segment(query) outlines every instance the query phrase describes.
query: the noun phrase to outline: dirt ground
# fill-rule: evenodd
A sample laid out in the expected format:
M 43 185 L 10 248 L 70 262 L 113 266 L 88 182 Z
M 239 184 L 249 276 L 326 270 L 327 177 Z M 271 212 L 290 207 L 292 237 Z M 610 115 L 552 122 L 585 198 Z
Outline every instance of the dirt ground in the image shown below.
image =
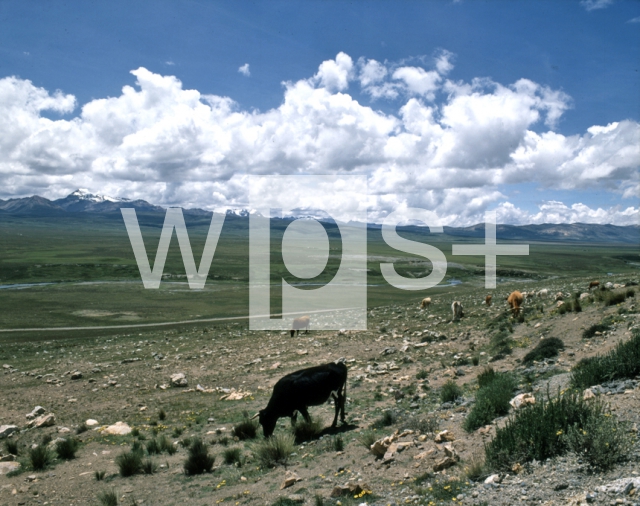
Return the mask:
M 611 308 L 585 301 L 582 312 L 558 315 L 553 294 L 561 290 L 567 296 L 585 283 L 585 279 L 527 283 L 527 290 L 549 288 L 549 298 L 526 300 L 524 323 L 507 318 L 512 327 L 513 353 L 493 362 L 490 321 L 506 311 L 505 297 L 515 285 L 494 291 L 494 305 L 488 309 L 484 304 L 484 289 L 460 298 L 466 313 L 460 321 L 451 322 L 451 300 L 436 300 L 424 311 L 418 305 L 381 307 L 370 310 L 367 332 L 314 331 L 292 338 L 286 333 L 247 330 L 246 324 L 196 325 L 94 338 L 73 335 L 65 340 L 3 343 L 3 368 L 0 377 L 0 425 L 16 425 L 21 429 L 8 439 L 19 442 L 19 461 L 24 459 L 28 448 L 46 438 L 75 437 L 82 442 L 73 461 L 56 460 L 45 470 L 0 475 L 0 505 L 96 505 L 100 492 L 114 490 L 122 504 L 171 505 L 272 504 L 280 498 L 289 498 L 289 503 L 323 504 L 430 504 L 413 484 L 414 478 L 423 475 L 447 454 L 444 446 L 434 441 L 435 432 L 449 430 L 455 437 L 453 444 L 460 462 L 434 476 L 463 476 L 465 466 L 483 454 L 483 448 L 507 417 L 469 434 L 460 426 L 472 405 L 468 402 L 443 406 L 439 397 L 441 386 L 452 378 L 463 388 L 463 401 L 472 401 L 477 387 L 476 376 L 489 364 L 498 371 L 516 371 L 522 391 L 554 394 L 568 385 L 571 367 L 583 358 L 606 352 L 638 326 L 637 296 Z M 253 451 L 263 438 L 261 429 L 254 441 L 237 441 L 232 436 L 233 425 L 267 405 L 275 381 L 291 371 L 344 358 L 349 369 L 347 425 L 329 430 L 334 408 L 329 404 L 309 409 L 327 427 L 319 438 L 297 446 L 287 467 L 261 468 Z M 150 457 L 159 466 L 155 474 L 121 478 L 114 459 L 141 436 L 143 446 L 157 434 L 170 437 L 178 452 Z M 586 491 L 584 484 L 554 490 L 558 480 L 572 480 L 577 472 L 567 463 L 561 471 L 535 467 L 518 475 L 521 481 L 542 474 L 535 492 L 535 504 L 567 504 Z M 193 477 L 185 476 L 182 468 L 188 451 L 177 442 L 189 437 L 203 438 L 215 460 L 213 472 Z M 566 347 L 552 363 L 536 364 L 528 376 L 520 361 L 542 338 L 560 337 Z M 640 423 L 640 389 L 606 397 L 614 413 L 630 423 Z M 389 459 L 376 458 L 363 443 L 364 435 L 388 436 L 397 431 L 408 445 Z M 454 502 L 463 504 L 497 504 L 493 489 L 472 482 Z M 27 428 L 27 416 L 37 405 L 56 415 L 53 427 Z M 604 474 L 587 477 L 591 489 L 638 468 L 633 461 Z M 617 316 L 613 330 L 583 340 L 582 331 L 609 315 Z M 335 486 L 358 482 L 366 492 L 360 497 L 330 498 Z M 108 436 L 102 430 L 120 420 L 142 435 Z M 241 466 L 223 463 L 223 451 L 238 446 L 244 458 Z M 416 426 L 416 420 L 429 420 L 438 426 L 434 433 L 404 430 Z M 183 372 L 189 384 L 182 388 L 170 386 L 170 375 Z M 286 471 L 294 471 L 301 480 L 281 491 Z M 100 425 L 76 435 L 76 429 L 91 418 Z M 289 419 L 279 419 L 275 434 L 290 432 Z M 388 427 L 371 428 L 387 411 L 391 413 Z M 96 481 L 95 471 L 106 471 L 104 480 Z M 337 437 L 345 444 L 341 451 L 334 450 Z M 83 377 L 70 379 L 77 370 Z M 0 453 L 8 456 L 3 444 Z

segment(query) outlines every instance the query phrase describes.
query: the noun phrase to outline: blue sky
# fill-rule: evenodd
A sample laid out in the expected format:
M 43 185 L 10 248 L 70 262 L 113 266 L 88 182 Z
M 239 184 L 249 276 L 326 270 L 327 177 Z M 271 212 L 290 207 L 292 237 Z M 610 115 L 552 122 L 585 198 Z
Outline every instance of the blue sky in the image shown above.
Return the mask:
M 0 102 L 7 109 L 3 126 L 17 141 L 0 147 L 1 199 L 36 193 L 54 198 L 74 189 L 78 181 L 92 190 L 145 198 L 153 202 L 215 208 L 243 206 L 241 177 L 249 174 L 335 172 L 368 173 L 377 197 L 372 203 L 377 219 L 398 206 L 432 207 L 450 225 L 477 222 L 486 208 L 504 208 L 503 219 L 514 222 L 539 221 L 551 216 L 538 208 L 546 202 L 563 202 L 568 211 L 552 204 L 557 219 L 623 223 L 638 222 L 638 154 L 632 146 L 640 142 L 640 2 L 627 1 L 567 1 L 243 2 L 18 2 L 0 1 L 0 79 L 14 76 Z M 181 84 L 164 82 L 159 102 L 172 111 L 175 103 L 167 100 L 185 89 L 234 100 L 220 124 L 193 122 L 210 135 L 233 119 L 233 112 L 243 115 L 244 128 L 220 146 L 202 146 L 202 135 L 195 134 L 199 158 L 157 144 L 170 136 L 152 105 L 101 104 L 100 99 L 122 97 L 122 86 L 130 86 L 143 98 L 136 81 L 155 82 L 153 77 L 131 76 L 131 71 L 142 67 L 153 76 L 174 76 Z M 234 139 L 246 139 L 247 132 L 265 131 L 272 112 L 292 136 L 362 136 L 362 145 L 303 145 L 293 155 L 284 142 L 276 154 L 261 151 L 255 137 L 251 161 L 232 155 L 247 150 L 247 145 L 233 147 Z M 509 92 L 523 78 L 537 87 L 519 86 L 507 119 L 481 126 L 482 118 L 467 117 L 460 123 L 464 97 L 501 95 L 496 85 Z M 307 92 L 298 82 L 326 92 L 319 100 L 333 113 L 324 118 L 315 107 L 292 118 L 285 106 L 298 103 Z M 418 115 L 430 109 L 438 134 L 411 129 L 401 111 L 410 103 Z M 82 107 L 94 101 L 95 108 L 114 107 L 96 114 L 102 119 L 124 127 L 110 129 L 83 115 Z M 505 132 L 491 126 L 502 123 L 523 130 L 504 147 L 498 142 Z M 365 65 L 373 59 L 384 76 L 374 83 L 363 81 Z M 39 88 L 58 103 L 28 110 Z M 356 117 L 357 133 L 337 129 L 339 114 Z M 562 135 L 564 140 L 545 145 L 524 133 Z M 331 77 L 321 71 L 322 62 L 337 62 L 340 52 L 349 57 L 331 68 Z M 446 141 L 468 156 L 437 153 Z M 587 129 L 614 123 L 620 126 L 595 135 Z M 379 155 L 363 156 L 363 146 L 379 145 Z M 348 96 L 356 105 L 335 105 L 337 95 Z M 125 136 L 133 134 L 138 151 L 132 156 Z M 512 160 L 518 147 L 535 153 Z M 537 172 L 537 176 L 521 177 L 518 170 Z M 428 167 L 429 179 L 413 175 Z M 373 140 L 365 137 L 374 128 L 380 134 Z M 549 151 L 568 151 L 556 160 Z M 590 209 L 570 210 L 578 202 Z M 306 131 L 305 118 L 317 123 Z M 78 142 L 96 149 L 75 149 Z M 580 165 L 590 155 L 597 160 Z M 556 173 L 551 165 L 565 164 Z M 367 117 L 369 107 L 377 116 Z

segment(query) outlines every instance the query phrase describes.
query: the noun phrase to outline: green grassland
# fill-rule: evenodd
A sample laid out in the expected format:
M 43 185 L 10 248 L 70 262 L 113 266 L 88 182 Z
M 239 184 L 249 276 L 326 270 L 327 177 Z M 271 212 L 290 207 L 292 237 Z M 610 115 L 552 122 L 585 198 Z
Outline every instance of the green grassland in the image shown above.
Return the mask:
M 189 290 L 176 238 L 172 239 L 164 271 L 165 277 L 159 290 L 144 290 L 122 217 L 118 214 L 102 215 L 80 214 L 63 218 L 35 218 L 3 216 L 0 220 L 0 285 L 51 283 L 22 289 L 0 289 L 0 329 L 137 324 L 248 315 L 249 249 L 248 220 L 227 215 L 204 291 Z M 484 258 L 480 256 L 452 256 L 452 244 L 479 243 L 474 239 L 429 233 L 415 228 L 401 229 L 400 235 L 411 240 L 432 244 L 442 250 L 449 263 L 446 277 L 438 287 L 418 292 L 396 289 L 386 282 L 380 272 L 380 262 L 393 262 L 397 272 L 404 277 L 423 277 L 431 271 L 430 261 L 394 250 L 383 241 L 379 229 L 369 229 L 367 250 L 368 306 L 373 307 L 419 300 L 423 297 L 449 293 L 461 294 L 484 289 Z M 632 275 L 638 272 L 640 260 L 636 246 L 591 244 L 531 243 L 529 256 L 506 256 L 498 258 L 498 287 L 511 282 L 525 283 L 566 276 L 598 279 L 606 277 L 607 273 Z M 288 220 L 272 221 L 271 264 L 272 300 L 271 311 L 276 314 L 280 311 L 279 286 L 282 279 L 292 283 L 298 281 L 288 273 L 283 263 L 279 245 Z M 148 257 L 152 266 L 164 218 L 156 214 L 138 214 Z M 313 286 L 330 282 L 339 267 L 341 250 L 340 235 L 336 226 L 326 225 L 330 241 L 331 254 L 325 271 L 316 278 L 306 281 Z M 198 266 L 209 225 L 209 219 L 185 217 L 195 260 Z M 461 281 L 458 286 L 448 286 L 451 280 Z

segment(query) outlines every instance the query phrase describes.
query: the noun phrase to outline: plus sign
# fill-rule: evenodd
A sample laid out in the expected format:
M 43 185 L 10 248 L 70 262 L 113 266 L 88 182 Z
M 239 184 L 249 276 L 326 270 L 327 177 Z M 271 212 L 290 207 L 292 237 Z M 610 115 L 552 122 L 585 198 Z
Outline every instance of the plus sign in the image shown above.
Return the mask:
M 485 214 L 485 244 L 459 245 L 453 245 L 452 250 L 452 255 L 481 255 L 485 256 L 485 288 L 496 288 L 496 257 L 499 255 L 529 255 L 529 244 L 524 245 L 506 244 L 497 245 L 496 240 L 496 211 L 487 211 Z

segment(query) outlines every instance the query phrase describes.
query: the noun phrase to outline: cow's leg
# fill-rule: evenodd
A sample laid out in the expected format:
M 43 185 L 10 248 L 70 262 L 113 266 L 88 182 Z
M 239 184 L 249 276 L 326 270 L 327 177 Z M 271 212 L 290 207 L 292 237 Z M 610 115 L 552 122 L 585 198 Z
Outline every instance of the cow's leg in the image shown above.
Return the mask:
M 294 426 L 297 420 L 297 417 L 298 411 L 295 411 L 295 409 L 291 417 L 291 425 Z
M 310 423 L 311 423 L 311 418 L 308 412 L 307 407 L 303 407 L 305 408 L 301 408 L 299 411 L 307 422 Z

